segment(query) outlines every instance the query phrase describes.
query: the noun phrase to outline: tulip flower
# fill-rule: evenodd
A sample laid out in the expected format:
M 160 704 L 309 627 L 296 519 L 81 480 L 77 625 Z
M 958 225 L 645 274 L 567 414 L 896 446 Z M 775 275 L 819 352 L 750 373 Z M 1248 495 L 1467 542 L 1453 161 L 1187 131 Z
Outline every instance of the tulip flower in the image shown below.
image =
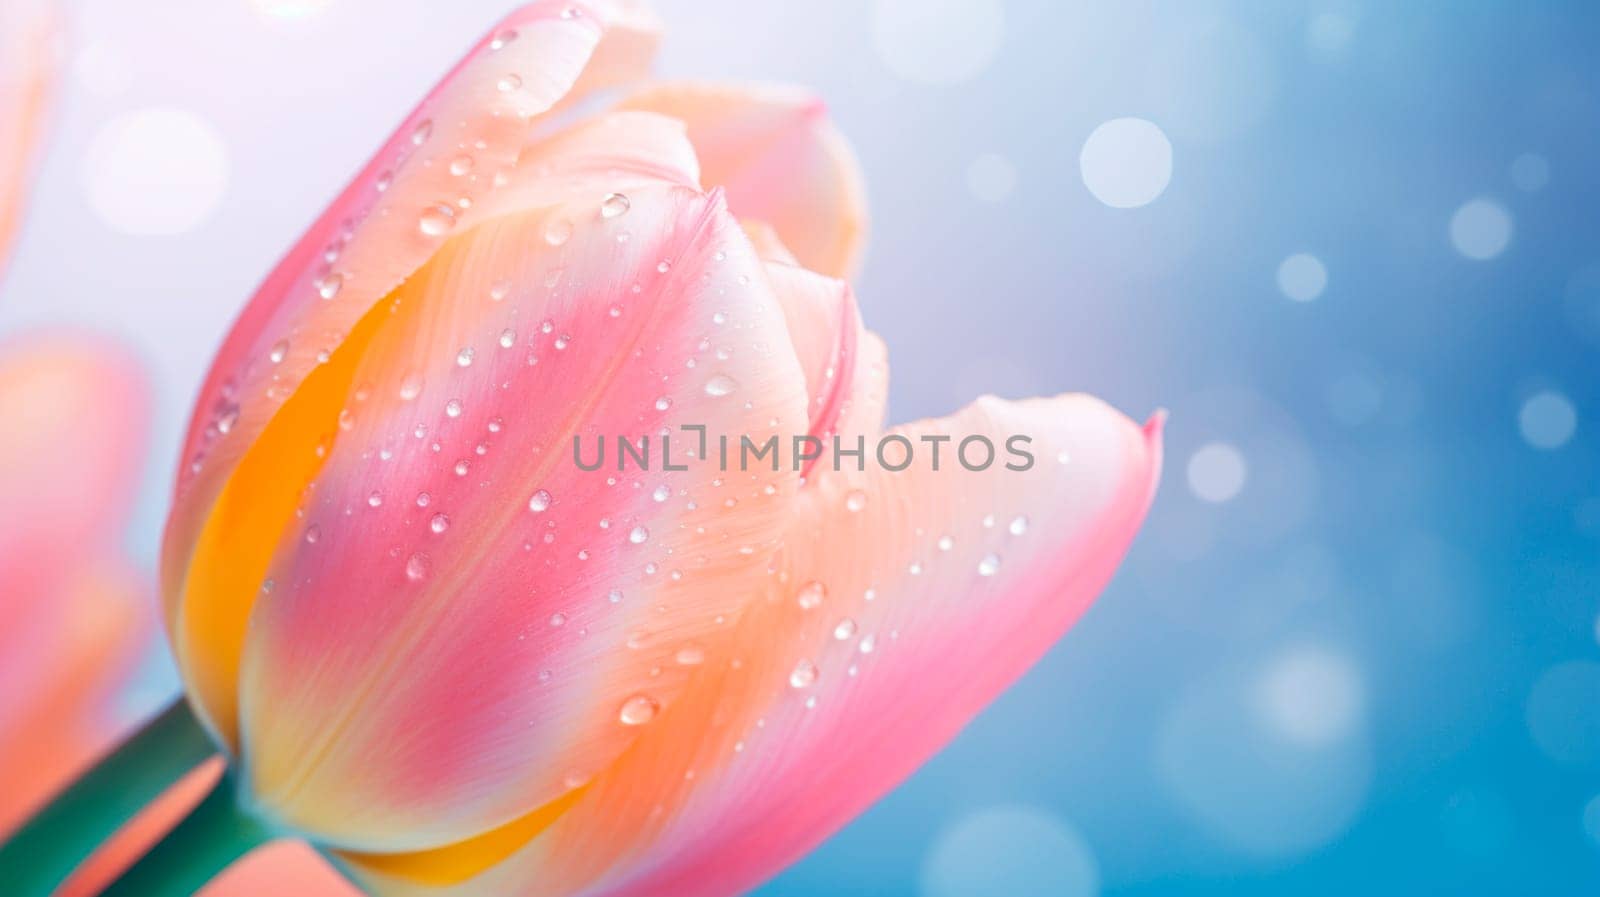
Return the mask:
M 166 627 L 195 718 L 228 759 L 221 786 L 109 894 L 182 893 L 255 842 L 290 833 L 314 842 L 371 893 L 382 895 L 729 895 L 751 888 L 827 837 L 937 750 L 1072 626 L 1112 575 L 1151 502 L 1160 466 L 1159 418 L 1141 427 L 1092 397 L 980 401 L 950 417 L 884 429 L 887 360 L 844 279 L 859 260 L 866 220 L 857 165 L 817 99 L 794 88 L 692 84 L 639 86 L 659 29 L 649 13 L 627 2 L 533 3 L 494 28 L 406 121 L 268 278 L 229 334 L 206 381 L 186 440 L 161 558 Z
M 0 268 L 17 227 L 38 134 L 57 70 L 59 21 L 52 2 L 48 0 L 7 0 L 0 8 Z

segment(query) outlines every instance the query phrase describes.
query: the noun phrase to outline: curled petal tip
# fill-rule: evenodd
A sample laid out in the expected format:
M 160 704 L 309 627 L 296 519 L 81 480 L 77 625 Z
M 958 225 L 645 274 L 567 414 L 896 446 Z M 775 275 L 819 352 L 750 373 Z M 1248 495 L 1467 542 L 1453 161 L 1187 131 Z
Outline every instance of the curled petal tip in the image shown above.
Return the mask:
M 1169 412 L 1166 408 L 1160 408 L 1151 414 L 1143 426 L 1147 439 L 1153 444 L 1160 443 Z

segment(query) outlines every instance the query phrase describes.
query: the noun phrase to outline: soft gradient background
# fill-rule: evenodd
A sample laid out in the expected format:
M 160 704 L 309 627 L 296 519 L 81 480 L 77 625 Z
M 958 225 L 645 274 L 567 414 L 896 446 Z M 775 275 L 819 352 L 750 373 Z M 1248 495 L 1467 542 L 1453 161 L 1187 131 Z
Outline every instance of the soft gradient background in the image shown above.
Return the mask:
M 664 74 L 801 80 L 820 89 L 863 158 L 876 220 L 860 293 L 866 319 L 891 345 L 894 418 L 941 414 L 987 390 L 1011 396 L 1085 389 L 1136 415 L 1170 408 L 1169 467 L 1149 525 L 1110 591 L 1055 652 L 911 781 L 760 894 L 784 895 L 1593 894 L 1600 883 L 1600 464 L 1600 53 L 1600 15 L 1587 3 L 1061 2 L 1055 0 L 660 0 L 669 28 Z M 186 408 L 220 337 L 259 279 L 431 83 L 508 6 L 507 0 L 82 0 L 57 132 L 0 309 L 0 330 L 70 320 L 117 334 L 141 350 L 158 379 L 156 435 L 132 547 L 151 562 Z M 1121 116 L 1151 121 L 1171 144 L 1170 183 L 1148 205 L 1115 209 L 1095 197 L 1146 199 L 1163 183 L 1161 140 L 1151 128 L 1113 128 L 1084 155 L 1092 131 Z M 156 652 L 127 712 L 146 712 L 175 688 Z

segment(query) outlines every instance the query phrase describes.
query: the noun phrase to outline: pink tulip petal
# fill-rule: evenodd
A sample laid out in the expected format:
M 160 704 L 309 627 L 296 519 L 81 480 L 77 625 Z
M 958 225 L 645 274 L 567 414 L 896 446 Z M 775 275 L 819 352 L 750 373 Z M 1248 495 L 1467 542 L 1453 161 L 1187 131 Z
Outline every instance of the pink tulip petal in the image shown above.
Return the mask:
M 622 107 L 650 110 L 684 120 L 700 160 L 706 185 L 726 188 L 735 215 L 769 223 L 803 266 L 834 277 L 852 276 L 864 246 L 867 214 L 861 174 L 854 153 L 827 116 L 823 102 L 805 90 L 787 86 L 676 82 L 648 86 L 625 100 Z
M 511 858 L 464 882 L 365 870 L 375 893 L 467 897 L 511 893 L 597 897 L 719 897 L 741 893 L 796 859 L 904 779 L 1041 656 L 1075 622 L 1110 578 L 1145 513 L 1160 471 L 1159 420 L 1142 429 L 1095 399 L 1066 396 L 1011 404 L 986 398 L 951 418 L 899 428 L 922 451 L 921 436 L 987 434 L 1001 453 L 992 470 L 963 470 L 948 444 L 936 474 L 926 457 L 905 472 L 824 473 L 804 492 L 779 574 L 739 620 L 735 653 L 726 662 L 706 666 L 676 704 L 563 814 Z M 1036 463 L 1027 471 L 1004 470 L 1006 438 L 1028 434 Z
M 43 0 L 9 0 L 0 6 L 0 271 L 3 267 L 18 226 L 47 102 L 56 78 L 59 59 L 59 20 L 54 3 Z
M 782 305 L 793 346 L 806 377 L 810 424 L 807 434 L 823 441 L 823 448 L 829 447 L 841 414 L 851 395 L 856 368 L 859 344 L 864 332 L 852 291 L 847 283 L 790 265 L 770 261 L 766 265 L 767 276 Z M 808 474 L 814 460 L 802 472 Z
M 692 154 L 679 136 L 661 145 L 676 129 L 614 117 L 535 144 L 546 115 L 590 90 L 640 75 L 656 36 L 655 20 L 629 2 L 535 2 L 504 19 L 441 83 L 269 277 L 236 325 L 213 366 L 191 425 L 163 551 L 163 589 L 173 649 L 200 715 L 226 744 L 236 738 L 232 690 L 254 586 L 239 586 L 254 564 L 235 563 L 241 573 L 195 569 L 195 551 L 204 546 L 231 558 L 264 557 L 271 547 L 232 544 L 230 537 L 258 515 L 241 496 L 228 520 L 219 517 L 231 474 L 305 380 L 323 367 L 378 302 L 428 261 L 448 235 L 540 202 L 555 202 L 574 192 L 592 193 L 597 206 L 605 191 L 664 179 L 693 183 Z M 620 122 L 641 135 L 637 143 L 619 139 L 603 156 L 591 155 L 602 130 Z
M 588 200 L 496 219 L 453 239 L 376 314 L 385 320 L 360 361 L 342 428 L 268 574 L 273 588 L 255 607 L 240 683 L 244 763 L 261 806 L 296 827 L 341 847 L 391 851 L 436 846 L 479 834 L 559 798 L 611 763 L 674 700 L 704 658 L 718 656 L 738 610 L 763 580 L 799 479 L 791 466 L 696 463 L 680 473 L 663 470 L 659 433 L 686 424 L 706 426 L 711 439 L 804 432 L 804 378 L 792 356 L 781 311 L 750 245 L 717 196 L 660 185 L 628 194 L 625 209 Z M 616 436 L 653 439 L 650 471 L 615 469 Z M 610 439 L 607 470 L 579 471 L 570 453 L 576 435 L 592 460 L 596 436 Z M 684 464 L 697 439 L 674 433 L 674 463 Z

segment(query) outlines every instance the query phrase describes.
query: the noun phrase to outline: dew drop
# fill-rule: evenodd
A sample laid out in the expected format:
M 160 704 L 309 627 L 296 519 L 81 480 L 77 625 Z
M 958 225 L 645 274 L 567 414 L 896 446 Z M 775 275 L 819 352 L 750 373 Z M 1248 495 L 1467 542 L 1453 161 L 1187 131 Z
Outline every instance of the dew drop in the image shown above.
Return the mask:
M 367 501 L 369 507 L 377 508 L 381 506 L 383 501 L 381 493 L 377 491 L 374 491 L 369 494 Z
M 280 340 L 273 345 L 269 351 L 269 360 L 274 364 L 281 363 L 286 357 L 289 347 L 287 340 Z
M 464 176 L 470 173 L 475 167 L 475 160 L 469 155 L 460 155 L 451 161 L 449 169 L 451 174 L 458 177 Z
M 651 721 L 656 715 L 659 709 L 659 704 L 651 697 L 641 694 L 637 694 L 624 701 L 619 712 L 619 718 L 622 724 L 632 726 L 642 725 Z
M 845 504 L 848 511 L 853 512 L 858 512 L 864 509 L 867 503 L 867 494 L 862 490 L 856 489 L 847 493 L 845 500 Z
M 495 51 L 499 50 L 516 39 L 518 35 L 517 31 L 510 29 L 506 29 L 499 32 L 494 36 L 489 45 L 489 49 Z
M 565 614 L 560 612 L 554 612 L 549 618 L 549 624 L 553 627 L 561 627 L 567 622 L 567 618 Z
M 811 581 L 802 587 L 795 597 L 800 608 L 804 610 L 811 610 L 821 605 L 826 596 L 826 587 L 820 581 Z
M 344 276 L 338 273 L 331 273 L 321 280 L 318 289 L 319 295 L 325 300 L 332 300 L 338 295 L 343 286 Z
M 421 508 L 426 508 L 431 502 L 431 497 L 429 493 L 425 491 L 419 493 L 415 500 L 416 505 Z
M 513 286 L 510 280 L 501 279 L 495 282 L 491 287 L 489 292 L 489 296 L 491 300 L 496 302 L 503 301 L 509 294 Z
M 801 660 L 789 675 L 789 685 L 796 689 L 802 689 L 811 686 L 817 680 L 818 670 L 814 663 L 809 660 Z
M 996 555 L 992 553 L 985 556 L 979 563 L 977 567 L 977 571 L 980 576 L 988 577 L 993 575 L 998 571 L 1000 564 L 1000 558 Z
M 459 399 L 451 399 L 446 403 L 445 412 L 448 418 L 459 418 L 463 411 L 463 402 Z
M 626 195 L 619 193 L 610 193 L 601 201 L 600 210 L 602 218 L 609 219 L 615 218 L 624 214 L 629 210 L 631 203 Z
M 857 625 L 853 619 L 847 617 L 839 621 L 835 627 L 833 633 L 835 640 L 844 641 L 853 637 L 858 630 Z
M 663 484 L 658 486 L 652 493 L 653 500 L 659 503 L 667 501 L 671 495 L 671 490 L 667 485 Z
M 1020 536 L 1026 533 L 1029 525 L 1029 518 L 1025 515 L 1019 515 L 1010 522 L 1008 529 L 1013 536 Z
M 678 664 L 685 666 L 697 666 L 705 661 L 705 651 L 697 645 L 686 645 L 676 652 L 675 659 Z
M 305 534 L 305 541 L 310 544 L 314 544 L 318 542 L 321 534 L 319 526 L 313 524 L 306 529 Z
M 552 495 L 547 491 L 542 489 L 535 492 L 530 498 L 528 504 L 530 510 L 537 513 L 547 511 L 552 501 Z
M 405 574 L 410 581 L 419 582 L 426 578 L 429 572 L 430 564 L 427 555 L 422 553 L 414 553 L 408 558 L 405 568 Z
M 475 357 L 475 350 L 469 347 L 460 349 L 456 357 L 456 362 L 457 366 L 465 368 L 471 365 Z
M 648 529 L 643 526 L 635 526 L 630 532 L 628 538 L 631 544 L 642 544 L 647 541 L 650 535 Z
M 415 399 L 420 393 L 423 387 L 423 382 L 419 374 L 409 373 L 403 377 L 398 390 L 399 398 L 403 401 L 410 401 Z
M 419 228 L 423 234 L 430 236 L 440 236 L 450 231 L 456 224 L 455 210 L 447 204 L 440 203 L 425 207 L 419 218 Z
M 514 73 L 510 73 L 500 78 L 497 84 L 497 89 L 503 93 L 508 93 L 516 90 L 522 87 L 523 82 L 520 76 Z
M 657 411 L 666 411 L 672 406 L 672 401 L 670 397 L 662 396 L 655 401 L 654 406 Z
M 607 597 L 608 602 L 612 604 L 620 604 L 624 596 L 620 590 L 612 590 L 608 592 Z
M 730 376 L 723 374 L 719 374 L 707 381 L 704 387 L 705 394 L 712 397 L 721 397 L 729 395 L 737 389 L 738 383 Z
M 500 335 L 498 343 L 502 348 L 509 349 L 514 346 L 516 335 L 514 329 L 506 328 Z
M 425 119 L 418 124 L 412 133 L 411 137 L 411 141 L 414 146 L 420 146 L 426 142 L 430 137 L 432 133 L 432 121 Z
M 442 534 L 448 529 L 450 521 L 447 515 L 440 513 L 434 515 L 430 521 L 430 528 L 433 533 L 438 534 Z

